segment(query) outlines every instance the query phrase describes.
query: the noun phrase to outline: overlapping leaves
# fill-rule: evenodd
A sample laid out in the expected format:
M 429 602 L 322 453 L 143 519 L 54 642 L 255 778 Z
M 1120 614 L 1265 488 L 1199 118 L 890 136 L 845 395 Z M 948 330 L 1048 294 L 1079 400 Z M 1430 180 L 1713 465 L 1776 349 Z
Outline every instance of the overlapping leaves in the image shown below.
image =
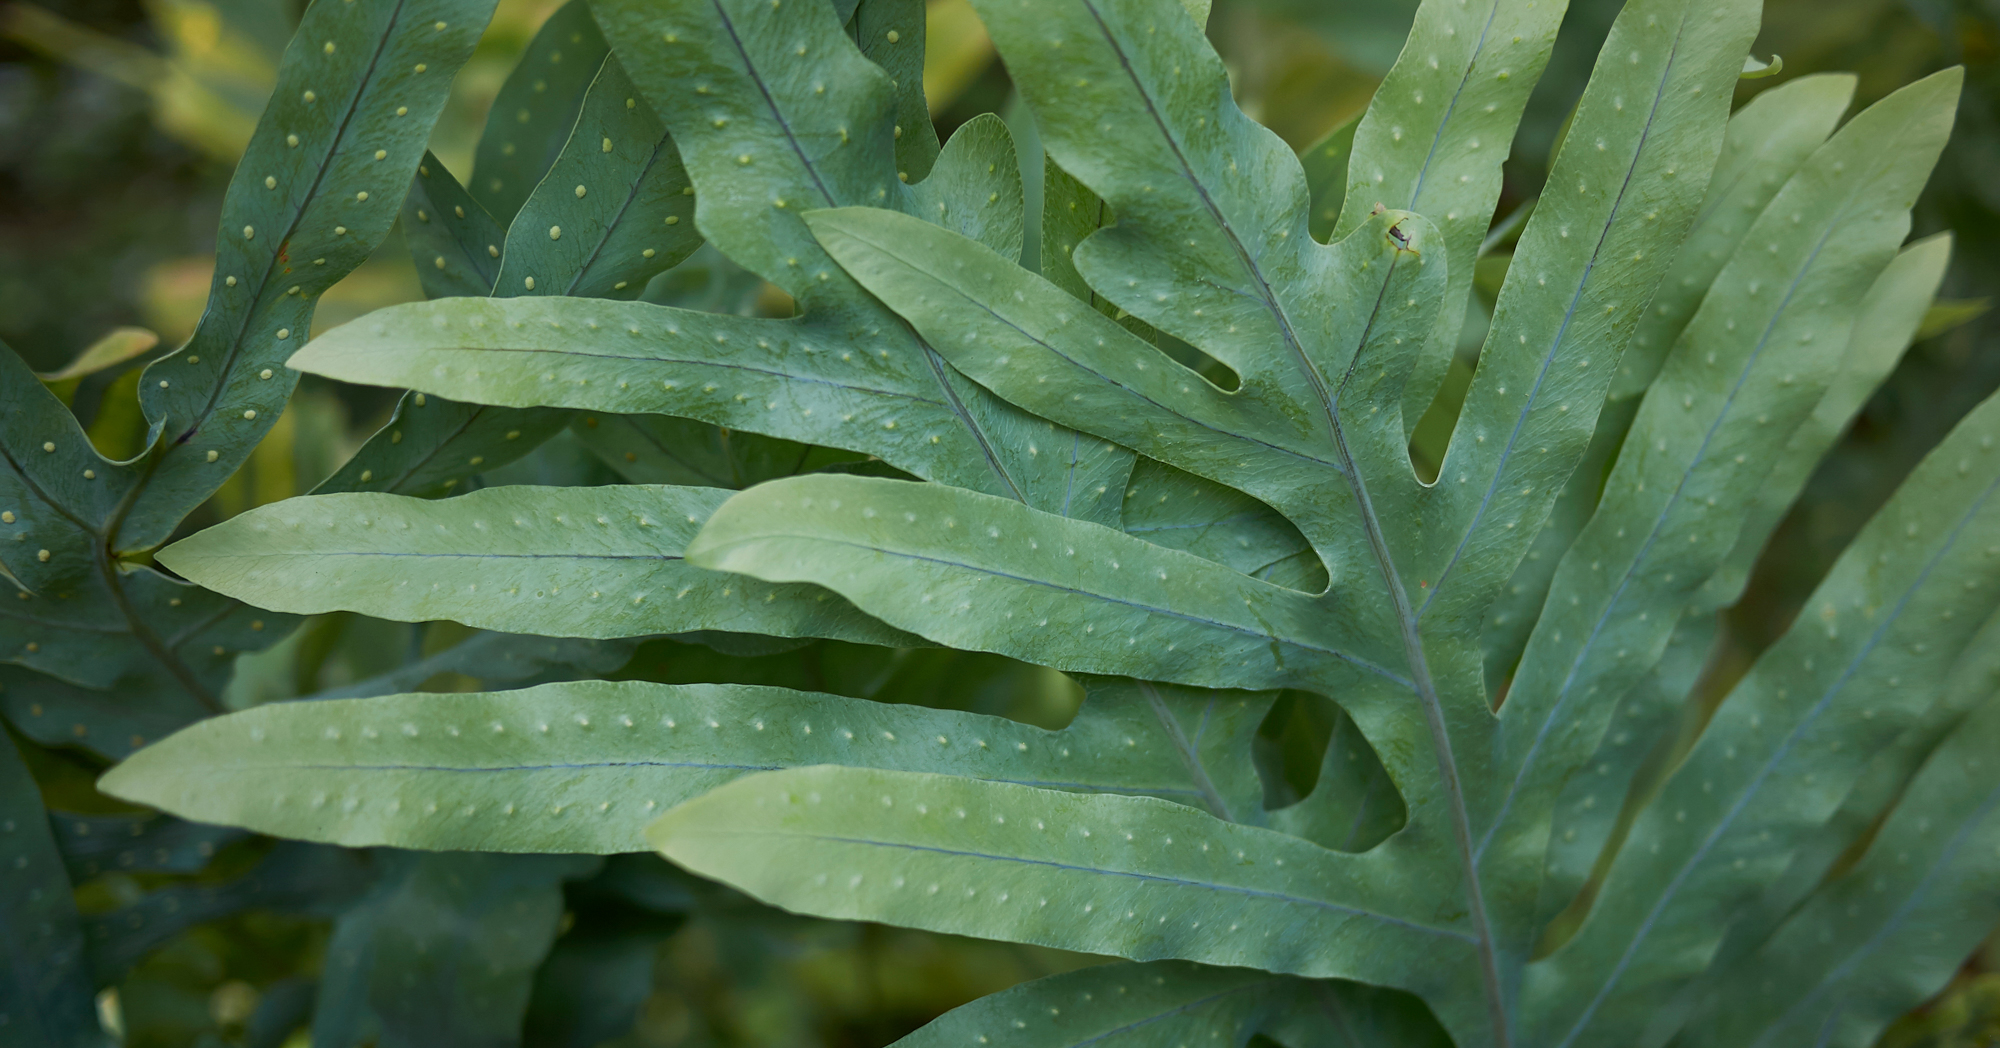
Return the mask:
M 604 288 L 586 251 L 551 285 L 537 269 L 605 216 L 561 220 L 567 172 L 496 208 L 515 217 L 497 269 L 462 247 L 479 223 L 439 223 L 438 276 L 513 297 L 451 298 L 385 311 L 319 340 L 292 359 L 301 369 L 466 401 L 452 410 L 562 410 L 693 422 L 619 422 L 631 440 L 714 426 L 870 456 L 920 481 L 824 473 L 729 491 L 672 486 L 489 491 L 431 504 L 397 494 L 321 495 L 252 513 L 164 553 L 170 567 L 249 602 L 585 638 L 710 629 L 978 649 L 1097 678 L 1078 722 L 1053 734 L 990 718 L 743 686 L 571 685 L 442 699 L 405 696 L 252 711 L 200 726 L 126 764 L 106 787 L 199 818 L 329 841 L 517 851 L 623 851 L 644 837 L 678 863 L 791 909 L 1102 953 L 1354 980 L 1417 993 L 1459 1044 L 1621 1044 L 1664 1039 L 1743 985 L 1741 966 L 1771 971 L 1768 999 L 1736 1013 L 1750 1040 L 1814 1028 L 1855 1044 L 1943 978 L 1956 938 L 1863 1008 L 1830 1004 L 1980 875 L 1991 788 L 1966 756 L 1988 729 L 1977 698 L 1939 696 L 2000 596 L 1991 404 L 1966 421 L 1856 541 L 1788 634 L 1738 683 L 1684 760 L 1617 823 L 1639 755 L 1672 739 L 1669 707 L 1690 693 L 1712 625 L 1817 459 L 1910 338 L 1943 263 L 1942 241 L 1898 251 L 1954 110 L 1954 71 L 1908 86 L 1833 131 L 1850 84 L 1802 80 L 1730 118 L 1728 101 L 1758 19 L 1747 0 L 1633 0 L 1614 26 L 1501 286 L 1480 360 L 1434 484 L 1418 479 L 1406 440 L 1436 390 L 1498 195 L 1500 160 L 1562 12 L 1527 0 L 1423 4 L 1411 40 L 1344 152 L 1346 193 L 1330 224 L 1293 152 L 1237 109 L 1221 64 L 1183 10 L 1130 0 L 977 0 L 1053 161 L 1051 184 L 1096 215 L 1063 227 L 1042 276 L 1023 269 L 1016 159 L 998 121 L 971 122 L 938 151 L 916 85 L 920 6 L 869 2 L 849 21 L 817 2 L 598 2 L 607 58 L 551 171 L 602 153 L 629 200 L 646 199 L 656 167 L 596 128 L 650 106 L 684 164 L 697 228 L 720 253 L 791 294 L 800 314 L 776 321 L 626 301 L 644 267 Z M 1225 1035 L 1300 1029 L 1300 1001 L 1363 999 L 1387 1031 L 1406 999 L 1173 965 L 1144 994 L 1006 1043 L 1129 1036 L 1170 1014 Z M 1331 697 L 1371 756 L 1289 810 L 1264 812 L 1250 736 L 1276 688 Z M 919 1036 L 972 1033 L 1000 1014 L 1143 970 L 1110 969 L 976 1004 Z M 1332 824 L 1361 825 L 1366 791 L 1394 788 L 1402 827 L 1365 853 L 1340 852 Z M 1822 885 L 1833 858 L 1893 803 L 1872 849 Z M 1792 945 L 1812 935 L 1846 944 L 1823 965 Z M 1200 373 L 1159 347 L 1179 343 L 1213 362 Z

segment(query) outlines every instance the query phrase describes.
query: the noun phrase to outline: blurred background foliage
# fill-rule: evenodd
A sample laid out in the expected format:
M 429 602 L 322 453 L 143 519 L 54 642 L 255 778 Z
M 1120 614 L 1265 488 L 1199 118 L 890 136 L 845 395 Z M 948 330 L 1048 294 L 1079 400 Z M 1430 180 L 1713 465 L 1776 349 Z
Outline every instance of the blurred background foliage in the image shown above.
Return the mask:
M 90 786 L 109 754 L 17 725 L 19 746 L 46 798 L 87 919 L 104 1023 L 130 1046 L 350 1044 L 426 1027 L 388 1013 L 417 1004 L 457 1019 L 424 1044 L 873 1046 L 887 1044 L 951 1007 L 1018 982 L 1093 961 L 1053 951 L 789 916 L 676 872 L 655 858 L 427 856 L 298 846 L 126 812 Z M 203 307 L 222 192 L 266 98 L 302 0 L 0 0 L 0 333 L 73 407 L 102 451 L 123 458 L 144 443 L 134 388 L 149 351 L 185 339 Z M 1717 695 L 1785 626 L 1832 559 L 1922 454 L 2000 381 L 2000 318 L 1984 309 L 2000 275 L 2000 0 L 1769 0 L 1757 54 L 1783 57 L 1778 76 L 1742 83 L 1742 99 L 1794 75 L 1840 69 L 1860 74 L 1857 108 L 1943 65 L 1965 63 L 1969 78 L 1956 134 L 1918 209 L 1916 235 L 1955 231 L 1954 266 L 1928 330 L 1813 480 L 1733 613 L 1707 691 Z M 778 641 L 754 649 L 699 636 L 536 650 L 445 622 L 414 626 L 339 615 L 315 618 L 269 651 L 241 657 L 227 700 L 234 707 L 311 695 L 510 686 L 584 672 L 615 678 L 768 683 L 1002 714 L 1054 728 L 1068 721 L 1081 694 L 1062 676 L 987 655 Z M 1246 109 L 1301 150 L 1355 118 L 1396 56 L 1417 0 L 1217 0 L 1210 29 Z M 393 391 L 345 388 L 311 377 L 250 463 L 184 526 L 191 529 L 313 488 L 390 416 Z M 1499 215 L 1530 207 L 1618 2 L 1572 0 L 1562 36 L 1517 139 Z M 933 0 L 924 84 L 942 136 L 977 114 L 997 111 L 1033 140 L 1005 72 L 966 0 Z M 460 75 L 431 147 L 448 168 L 464 174 L 494 95 L 557 0 L 502 0 L 489 32 Z M 1988 948 L 1942 996 L 1889 1030 L 1883 1045 L 1967 1048 L 2000 1043 L 2000 949 Z M 641 472 L 584 418 L 527 457 L 470 483 L 615 483 Z M 1281 702 L 1264 728 L 1273 802 L 1310 790 L 1332 723 L 1322 703 Z M 705 250 L 657 281 L 647 298 L 721 311 L 785 313 L 787 301 Z M 316 331 L 423 293 L 403 242 L 392 234 L 373 258 L 322 299 Z M 701 482 L 742 486 L 784 448 L 727 444 L 683 462 Z M 1464 355 L 1413 449 L 1420 463 L 1443 434 L 1474 360 Z M 356 1014 L 312 1014 L 338 980 L 352 981 Z M 476 976 L 422 962 L 457 950 L 486 962 Z M 1503 238 L 1479 274 L 1489 304 L 1507 257 Z M 1461 345 L 1475 353 L 1484 325 L 1470 323 Z M 1023 173 L 1034 193 L 1041 165 L 1027 161 Z

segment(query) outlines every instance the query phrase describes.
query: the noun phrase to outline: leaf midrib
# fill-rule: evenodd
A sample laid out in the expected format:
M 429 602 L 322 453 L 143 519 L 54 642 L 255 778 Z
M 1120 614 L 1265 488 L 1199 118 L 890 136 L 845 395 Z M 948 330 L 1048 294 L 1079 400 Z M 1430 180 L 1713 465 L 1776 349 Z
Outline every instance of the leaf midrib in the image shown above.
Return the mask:
M 796 535 L 791 538 L 851 548 L 880 555 L 927 563 L 1093 599 L 1150 614 L 1156 614 L 1202 626 L 1215 628 L 1326 655 L 1407 688 L 1413 687 L 1410 681 L 1368 660 L 1331 647 L 1319 645 L 1185 612 L 1005 571 L 996 568 L 819 535 Z M 1244 576 L 1247 581 L 1258 583 L 1290 598 L 1313 599 L 1303 594 Z M 1228 567 L 1185 554 L 1206 567 L 1226 572 Z M 776 537 L 766 535 L 737 541 L 739 545 Z
M 1701 442 L 1651 526 L 1646 537 L 1573 658 L 1562 683 L 1517 772 L 1479 844 L 1474 858 L 1482 858 L 1495 833 L 1499 830 L 1536 761 L 1539 751 L 1565 707 L 1579 673 L 1605 628 L 1619 608 L 1625 594 L 1649 562 L 1653 550 L 1699 467 L 1703 464 L 1715 436 L 1731 418 L 1731 412 L 1779 324 L 1786 318 L 1790 304 L 1829 240 L 1848 216 L 1845 205 L 1833 218 L 1795 274 L 1751 353 L 1747 356 L 1716 417 L 1703 433 Z
M 1417 611 L 1420 619 L 1445 590 L 1445 585 L 1461 561 L 1501 485 L 1519 439 L 1537 405 L 1543 385 L 1565 341 L 1569 328 L 1590 285 L 1590 278 L 1603 255 L 1608 235 L 1620 216 L 1634 176 L 1644 155 L 1679 56 L 1679 46 L 1688 27 L 1684 9 L 1650 110 L 1617 195 L 1555 335 L 1518 414 L 1485 493 L 1452 554 Z
M 1195 888 L 1225 894 L 1282 903 L 1301 905 L 1395 926 L 1419 933 L 1474 944 L 1477 938 L 1464 932 L 1436 927 L 1374 911 L 1314 898 L 1217 882 L 1008 855 L 828 834 L 793 833 L 780 830 L 723 829 L 710 831 L 709 837 L 778 837 L 903 850 L 954 857 L 1027 865 L 1062 871 L 1129 879 L 1175 887 Z
M 1465 881 L 1466 898 L 1475 929 L 1484 992 L 1495 1044 L 1508 1048 L 1510 1038 L 1509 1021 L 1490 922 L 1487 917 L 1477 862 L 1473 859 L 1468 811 L 1439 696 L 1431 679 L 1417 614 L 1413 612 L 1364 481 L 1353 464 L 1332 392 L 1304 349 L 1290 321 L 1257 264 L 1199 178 L 1114 33 L 1104 21 L 1095 0 L 1079 0 L 1094 21 L 1201 202 L 1238 257 L 1239 263 L 1254 283 L 1283 340 L 1319 399 L 1358 509 L 1360 519 L 1395 613 L 1412 680 L 1411 685 L 1422 703 Z
M 890 322 L 903 328 L 919 346 L 944 399 L 941 405 L 953 413 L 971 437 L 986 463 L 1014 501 L 1026 503 L 1020 487 L 1009 474 L 984 430 L 974 420 L 950 385 L 944 364 L 936 350 L 911 330 L 901 318 L 890 314 Z M 827 207 L 836 207 L 841 203 L 822 180 L 815 164 L 808 158 L 755 62 L 751 58 L 720 0 L 711 0 L 711 4 L 737 52 L 746 73 L 755 85 L 803 170 L 810 179 Z M 878 311 L 882 308 L 869 299 L 869 304 Z M 864 56 L 872 69 L 881 70 Z
M 1598 991 L 1566 1036 L 1554 1048 L 1567 1048 L 1586 1027 L 1615 986 L 1652 929 L 1692 873 L 1735 822 L 1783 760 L 1879 646 L 1938 565 L 1955 546 L 1966 527 L 2000 487 L 2000 475 L 1996 477 L 1968 508 L 1891 610 L 1826 691 L 1803 716 L 1745 786 L 1738 797 L 1662 891 Z

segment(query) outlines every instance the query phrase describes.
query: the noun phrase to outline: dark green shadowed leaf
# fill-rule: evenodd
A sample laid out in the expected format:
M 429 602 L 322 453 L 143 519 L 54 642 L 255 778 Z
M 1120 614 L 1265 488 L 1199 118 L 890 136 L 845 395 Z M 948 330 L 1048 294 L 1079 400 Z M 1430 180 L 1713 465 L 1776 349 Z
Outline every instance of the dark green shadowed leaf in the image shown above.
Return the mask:
M 561 934 L 536 973 L 523 1028 L 523 1042 L 542 1048 L 592 1048 L 632 1030 L 655 986 L 655 960 L 663 942 L 684 923 L 682 916 L 635 911 L 622 898 L 598 887 L 598 878 L 571 888 L 565 895 L 566 911 L 574 915 L 574 924 Z
M 435 498 L 451 493 L 466 476 L 507 464 L 532 451 L 569 422 L 573 412 L 552 408 L 507 409 L 449 400 L 418 393 L 403 396 L 390 420 L 342 467 L 312 490 L 315 495 L 351 491 L 367 491 Z
M 260 507 L 162 550 L 162 562 L 223 592 L 249 595 L 266 604 L 313 613 L 342 610 L 413 622 L 447 619 L 502 632 L 605 639 L 709 629 L 791 636 L 831 636 L 864 643 L 899 644 L 906 636 L 858 613 L 839 597 L 814 587 L 767 586 L 684 564 L 681 547 L 729 492 L 703 488 L 610 486 L 585 488 L 496 487 L 440 502 L 370 493 L 317 496 Z
M 374 875 L 368 859 L 355 853 L 295 842 L 281 842 L 248 872 L 224 882 L 171 882 L 115 909 L 86 917 L 84 921 L 91 965 L 97 985 L 112 985 L 124 980 L 137 965 L 156 950 L 192 927 L 255 909 L 269 909 L 323 918 L 333 916 L 366 890 Z
M 0 894 L 0 993 L 0 1011 L 10 1043 L 51 1048 L 104 1048 L 113 1042 L 99 1026 L 80 924 L 69 880 L 41 804 L 41 793 L 10 740 L 0 740 L 0 860 L 7 872 L 6 891 Z
M 427 299 L 461 296 L 485 297 L 493 291 L 505 234 L 500 226 L 464 188 L 432 153 L 424 153 L 401 213 L 401 228 Z
M 613 673 L 629 661 L 638 642 L 634 640 L 600 640 L 541 637 L 515 634 L 479 633 L 451 647 L 384 674 L 344 686 L 315 692 L 307 697 L 315 700 L 370 697 L 414 690 L 439 673 L 463 674 L 488 685 L 504 682 L 540 682 L 555 676 L 602 675 Z
M 15 730 L 38 743 L 51 747 L 75 746 L 114 761 L 214 711 L 199 701 L 162 667 L 155 665 L 118 676 L 107 689 L 86 688 L 19 667 L 0 667 L 0 707 Z M 219 689 L 223 679 L 218 675 L 215 684 Z M 145 702 L 130 701 L 144 695 Z
M 247 836 L 243 830 L 189 822 L 169 817 L 142 815 L 86 815 L 52 811 L 47 815 L 70 878 L 75 882 L 112 872 L 198 872 L 206 867 L 219 848 Z
M 1452 1040 L 1421 1000 L 1408 993 L 1347 981 L 1296 983 L 1290 1005 L 1266 1023 L 1263 1032 L 1288 1048 L 1450 1048 Z
M 1073 1048 L 1082 1044 L 1110 1048 L 1166 1048 L 1184 1043 L 1235 1047 L 1245 1044 L 1275 1003 L 1292 992 L 1293 981 L 1246 969 L 1220 969 L 1174 961 L 1104 964 L 1025 983 L 959 1007 L 895 1043 L 895 1048 L 948 1048 L 988 1044 L 998 1048 Z
M 835 464 L 861 462 L 860 456 L 665 415 L 605 415 L 586 413 L 574 420 L 571 430 L 575 437 L 628 481 L 643 484 L 673 484 L 739 489 L 770 479 L 812 471 Z
M 282 363 L 307 336 L 318 296 L 366 259 L 392 225 L 457 68 L 468 58 L 493 8 L 492 0 L 415 0 L 365 5 L 319 1 L 309 8 L 287 51 L 277 86 L 225 197 L 208 308 L 187 345 L 147 367 L 140 381 L 141 406 L 160 439 L 142 465 L 144 481 L 108 529 L 115 549 L 145 549 L 163 542 L 185 514 L 225 482 L 279 418 L 297 378 Z
M 534 974 L 556 938 L 563 911 L 562 881 L 592 874 L 599 860 L 574 857 L 457 854 L 387 855 L 388 872 L 376 890 L 340 918 L 329 946 L 312 1028 L 313 1045 L 350 1048 L 366 1043 L 386 1048 L 426 1048 L 446 1043 L 499 1048 L 522 1044 L 522 1023 Z
M 495 287 L 497 295 L 562 295 L 636 299 L 651 278 L 683 260 L 702 243 L 695 229 L 693 190 L 671 138 L 615 58 L 606 58 L 584 101 L 566 145 L 510 226 Z
M 0 660 L 41 672 L 68 684 L 99 690 L 121 681 L 165 708 L 189 711 L 169 728 L 214 705 L 236 654 L 282 636 L 292 620 L 253 609 L 146 568 L 114 562 L 100 537 L 141 481 L 138 471 L 100 457 L 68 409 L 4 345 L 0 348 L 0 454 L 7 468 L 0 471 L 0 577 L 12 594 L 0 607 Z M 32 738 L 51 740 L 29 723 L 35 719 L 33 696 L 7 696 L 10 714 Z M 65 689 L 24 677 L 21 682 L 30 692 Z M 126 750 L 108 739 L 99 739 L 117 754 Z M 77 694 L 86 705 L 100 705 L 97 698 Z
M 1202 809 L 1218 791 L 1239 809 L 1254 804 L 1255 773 L 1246 775 L 1241 743 L 1267 710 L 1270 697 L 1238 692 L 1199 696 L 1165 686 L 1157 694 L 1206 766 L 1199 781 L 1153 708 L 1128 684 L 1097 689 L 1073 725 L 1056 733 L 990 716 L 743 685 L 667 685 L 579 681 L 506 692 L 274 704 L 204 722 L 124 762 L 102 781 L 106 791 L 204 821 L 335 843 L 454 850 L 610 853 L 645 849 L 640 831 L 661 812 L 749 772 L 830 763 L 925 772 L 950 771 L 1052 789 L 1155 796 Z
M 587 90 L 609 52 L 586 0 L 570 0 L 545 21 L 492 103 L 467 187 L 503 227 L 509 225 L 568 141 Z

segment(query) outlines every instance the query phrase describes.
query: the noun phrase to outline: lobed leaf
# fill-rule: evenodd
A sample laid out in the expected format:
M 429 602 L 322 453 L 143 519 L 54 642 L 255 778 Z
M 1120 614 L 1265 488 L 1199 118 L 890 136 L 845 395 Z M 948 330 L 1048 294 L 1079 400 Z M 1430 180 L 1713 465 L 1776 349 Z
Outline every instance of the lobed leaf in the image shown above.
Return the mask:
M 1325 567 L 1299 530 L 1275 511 L 1242 493 L 1143 457 L 1136 463 L 1124 500 L 1121 530 L 1153 544 L 1192 553 L 1268 582 L 1309 593 L 1323 592 L 1328 585 Z
M 1605 485 L 1605 497 L 1561 563 L 1502 710 L 1507 791 L 1480 847 L 1515 836 L 1538 853 L 1556 794 L 1597 747 L 1618 700 L 1645 676 L 1703 583 L 1722 565 L 1741 534 L 1744 516 L 1732 509 L 1756 501 L 1773 467 L 1838 370 L 1869 288 L 1892 260 L 1909 227 L 1909 211 L 1944 143 L 1950 113 L 1920 84 L 1864 112 L 1816 151 L 1752 225 L 1650 387 Z
M 1525 228 L 1501 290 L 1481 359 L 1434 487 L 1426 489 L 1424 543 L 1412 573 L 1428 589 L 1419 613 L 1471 629 L 1519 562 L 1589 441 L 1618 356 L 1694 217 L 1722 145 L 1731 92 L 1756 24 L 1757 4 L 1744 0 L 1633 0 L 1615 21 L 1566 139 L 1591 148 L 1564 148 Z
M 198 820 L 328 843 L 448 850 L 608 853 L 644 850 L 643 827 L 667 810 L 749 772 L 831 763 L 917 772 L 952 772 L 1057 790 L 1154 795 L 1200 807 L 1205 799 L 1150 708 L 1123 695 L 1096 693 L 1072 727 L 1054 733 L 996 717 L 756 686 L 575 681 L 506 692 L 414 695 L 273 704 L 202 722 L 127 759 L 101 780 L 104 791 Z M 1173 695 L 1174 715 L 1219 722 L 1200 752 L 1212 759 L 1253 731 L 1270 701 L 1236 693 L 1198 703 Z M 1234 801 L 1246 799 L 1238 781 L 1221 777 Z
M 2000 403 L 1987 403 L 1967 418 L 1924 462 L 1842 556 L 1793 626 L 1734 689 L 1683 763 L 1635 823 L 1586 922 L 1569 944 L 1530 970 L 1529 994 L 1538 999 L 1533 1024 L 1563 1043 L 1598 1043 L 1633 1031 L 1663 995 L 1706 963 L 1721 941 L 1724 923 L 1717 915 L 1735 910 L 1784 871 L 1794 849 L 1835 811 L 1876 750 L 1920 717 L 1936 695 L 1920 683 L 1942 678 L 2000 593 L 2000 568 L 1985 551 L 2000 534 L 2000 461 L 1992 453 Z
M 1476 261 L 1502 188 L 1502 166 L 1531 93 L 1549 59 L 1564 7 L 1527 0 L 1489 0 L 1477 4 L 1440 0 L 1420 4 L 1400 54 L 1350 136 L 1351 156 L 1343 161 L 1344 200 L 1330 238 L 1338 239 L 1359 228 L 1372 207 L 1386 206 L 1422 214 L 1439 229 L 1449 283 L 1402 397 L 1402 423 L 1408 436 L 1435 397 L 1457 343 Z
M 2000 704 L 1987 701 L 1932 754 L 1855 867 L 1814 895 L 1756 954 L 1745 960 L 1744 978 L 1757 990 L 1730 1009 L 1713 1009 L 1689 1027 L 1689 1044 L 1767 1045 L 1803 1042 L 1855 1048 L 1870 1045 L 1892 1020 L 1936 994 L 1959 970 L 2000 914 L 1990 887 L 2000 872 L 2000 766 L 1991 759 L 2000 740 Z
M 493 8 L 492 0 L 418 0 L 361 6 L 321 1 L 308 8 L 280 66 L 278 84 L 225 196 L 209 305 L 188 344 L 148 366 L 138 383 L 145 417 L 161 436 L 142 466 L 144 478 L 107 530 L 116 550 L 146 549 L 163 543 L 182 518 L 227 480 L 279 418 L 297 380 L 281 363 L 307 334 L 318 296 L 365 260 L 388 231 L 458 68 L 469 56 Z
M 1247 969 L 1220 969 L 1174 961 L 1145 963 L 1109 963 L 1045 977 L 985 996 L 951 1011 L 895 1043 L 895 1048 L 944 1048 L 976 1043 L 1008 1048 L 1068 1048 L 1085 1044 L 1116 1048 L 1167 1048 L 1196 1040 L 1234 1045 L 1246 1043 L 1265 1013 L 1291 990 L 1289 981 Z
M 1861 303 L 1845 352 L 1823 395 L 1777 457 L 1769 475 L 1750 506 L 1742 532 L 1728 559 L 1704 585 L 1698 601 L 1703 608 L 1734 605 L 1747 585 L 1752 568 L 1784 518 L 1802 494 L 1809 479 L 1891 373 L 1919 333 L 1928 303 L 1934 301 L 1951 257 L 1952 237 L 1941 233 L 1906 246 L 1872 284 Z
M 954 647 L 993 650 L 1034 663 L 1083 672 L 1136 676 L 1208 687 L 1283 687 L 1312 680 L 1374 678 L 1403 684 L 1395 652 L 1357 628 L 1341 607 L 1252 579 L 1205 559 L 1151 544 L 1109 529 L 960 489 L 857 477 L 815 476 L 775 481 L 736 495 L 716 511 L 687 549 L 691 562 L 774 581 L 811 581 L 833 588 L 885 621 Z
M 1348 172 L 1359 122 L 1357 117 L 1341 124 L 1299 152 L 1299 158 L 1306 178 L 1311 209 L 1309 228 L 1316 242 L 1327 243 L 1335 239 L 1334 230 L 1342 212 Z
M 503 632 L 605 639 L 709 629 L 788 636 L 830 636 L 865 643 L 898 644 L 906 639 L 817 587 L 770 586 L 683 564 L 682 547 L 728 492 L 701 488 L 613 486 L 588 488 L 497 487 L 437 502 L 369 492 L 297 498 L 250 511 L 162 550 L 161 561 L 221 592 L 308 614 L 342 610 L 411 623 L 445 618 Z
M 648 828 L 648 838 L 672 861 L 785 908 L 837 919 L 857 919 L 1146 960 L 1171 957 L 1311 976 L 1355 976 L 1382 984 L 1428 988 L 1475 978 L 1472 945 L 1459 912 L 1373 859 L 1332 852 L 1284 835 L 1230 823 L 1156 799 L 1067 793 L 939 775 L 837 767 L 813 767 L 748 776 L 679 806 Z M 785 865 L 768 862 L 773 846 L 796 858 Z
M 1855 78 L 1839 75 L 1805 76 L 1759 95 L 1730 118 L 1715 172 L 1694 223 L 1631 337 L 1598 420 L 1596 432 L 1540 534 L 1488 614 L 1485 628 L 1489 679 L 1497 680 L 1511 673 L 1527 643 L 1557 567 L 1598 504 L 1607 472 L 1638 410 L 1640 398 L 1751 225 L 1809 155 L 1823 143 L 1851 99 Z
M 290 623 L 141 567 L 114 561 L 102 536 L 142 483 L 138 472 L 100 457 L 70 412 L 10 350 L 0 347 L 0 454 L 8 468 L 0 471 L 0 577 L 12 584 L 15 597 L 0 608 L 0 659 L 88 689 L 148 678 L 147 693 L 185 694 L 194 703 L 189 717 L 213 702 L 237 653 L 260 645 L 268 621 L 282 632 Z M 18 726 L 41 739 L 19 715 L 18 700 L 9 700 Z M 155 699 L 162 706 L 182 706 L 171 697 Z M 31 688 L 66 690 L 53 683 Z
M 1874 282 L 1861 304 L 1842 359 L 1813 411 L 1794 431 L 1749 502 L 1752 508 L 1728 557 L 1695 594 L 1681 624 L 1669 638 L 1667 653 L 1644 681 L 1620 699 L 1613 729 L 1600 741 L 1584 775 L 1565 786 L 1552 811 L 1548 877 L 1543 888 L 1544 911 L 1561 907 L 1589 873 L 1619 813 L 1613 798 L 1623 797 L 1646 755 L 1682 715 L 1683 697 L 1690 692 L 1710 655 L 1718 625 L 1714 614 L 1740 597 L 1752 564 L 1813 470 L 1899 357 L 1943 274 L 1950 242 L 1934 237 L 1905 248 Z M 1739 917 L 1732 936 L 1741 934 L 1746 918 Z M 1856 817 L 1873 818 L 1875 807 Z

